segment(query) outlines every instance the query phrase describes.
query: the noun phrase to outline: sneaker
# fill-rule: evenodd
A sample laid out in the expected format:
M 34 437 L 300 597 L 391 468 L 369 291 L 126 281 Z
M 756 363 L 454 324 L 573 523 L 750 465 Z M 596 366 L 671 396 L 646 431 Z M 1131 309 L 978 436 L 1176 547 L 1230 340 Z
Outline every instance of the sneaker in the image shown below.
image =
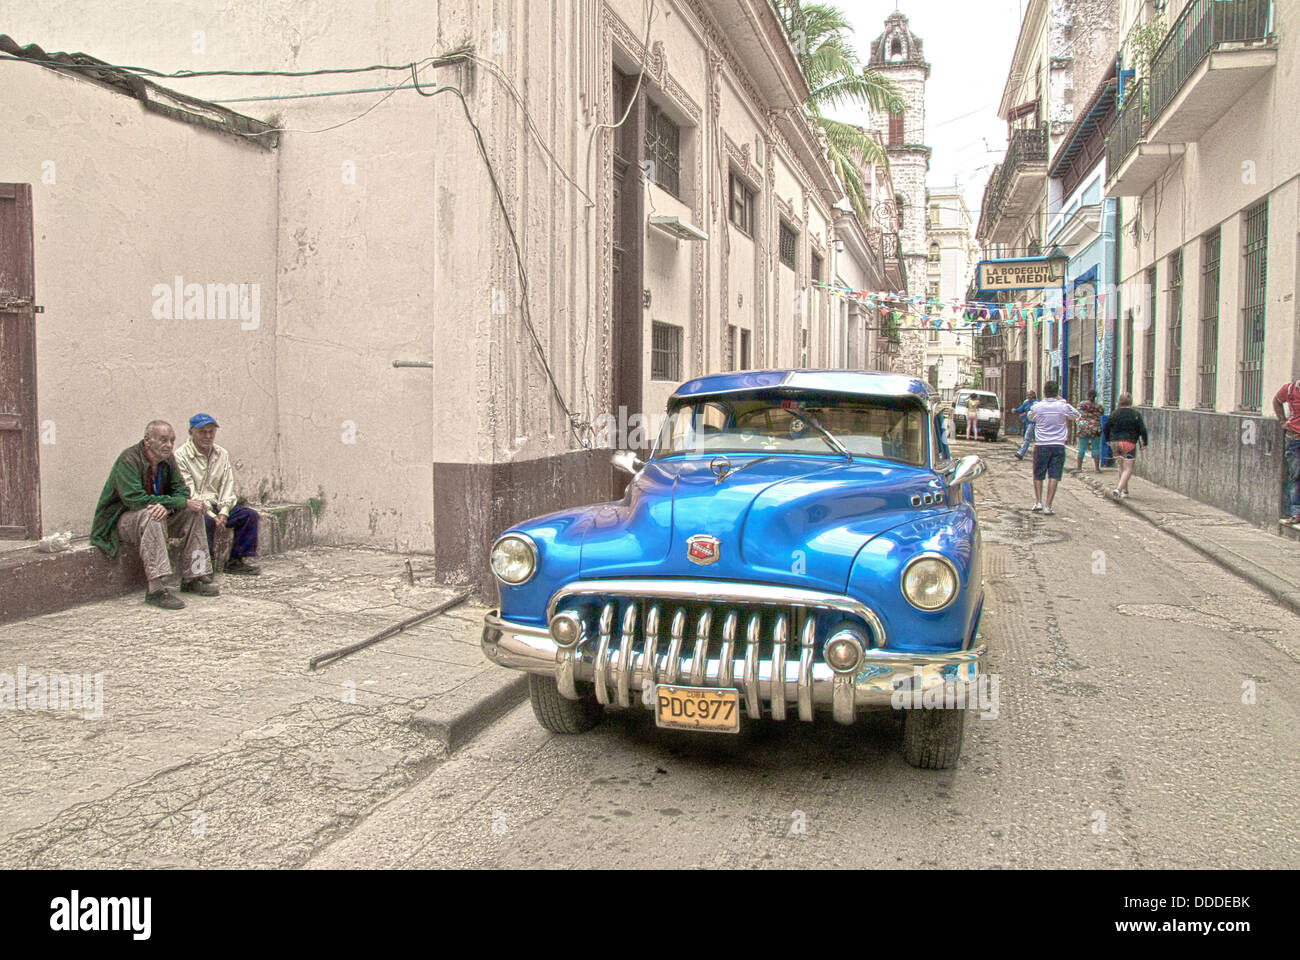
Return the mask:
M 228 574 L 245 575 L 260 575 L 261 571 L 257 565 L 247 562 L 244 557 L 230 559 L 226 562 L 222 571 Z
M 202 596 L 218 596 L 221 590 L 213 583 L 204 581 L 201 577 L 183 582 L 180 588 L 182 592 L 195 592 Z
M 1022 460 L 1023 462 L 1024 457 L 1024 453 L 1017 452 L 1015 455 L 1018 460 Z
M 1043 509 L 1043 515 L 1048 516 L 1055 515 L 1055 511 L 1048 507 Z
M 1117 488 L 1112 491 L 1112 495 L 1116 500 L 1121 499 L 1121 492 Z
M 1044 510 L 1043 505 L 1040 503 L 1035 503 L 1031 509 L 1031 512 L 1039 512 Z
M 183 609 L 186 605 L 182 599 L 168 590 L 164 589 L 146 594 L 145 603 L 164 609 L 173 610 Z

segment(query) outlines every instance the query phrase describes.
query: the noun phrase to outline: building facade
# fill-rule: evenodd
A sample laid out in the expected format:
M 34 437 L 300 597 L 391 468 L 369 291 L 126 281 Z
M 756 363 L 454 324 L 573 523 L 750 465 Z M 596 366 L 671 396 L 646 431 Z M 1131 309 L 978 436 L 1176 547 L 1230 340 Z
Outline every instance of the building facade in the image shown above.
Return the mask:
M 973 222 L 961 191 L 955 186 L 929 190 L 927 205 L 929 243 L 927 255 L 927 297 L 946 303 L 965 300 L 978 257 L 978 249 L 973 237 Z M 937 388 L 944 399 L 953 399 L 956 389 L 972 382 L 973 336 L 969 330 L 940 329 L 925 331 L 925 366 L 930 383 Z
M 1152 446 L 1137 468 L 1142 476 L 1257 522 L 1272 524 L 1280 514 L 1283 459 L 1281 428 L 1272 415 L 1271 398 L 1283 383 L 1300 377 L 1296 290 L 1300 196 L 1300 127 L 1290 121 L 1300 90 L 1299 4 L 1263 0 L 1175 0 L 1159 5 L 1123 0 L 1120 66 L 1125 85 L 1118 118 L 1108 138 L 1105 192 L 1118 206 L 1121 389 L 1132 394 L 1152 430 Z M 1156 41 L 1148 62 L 1135 39 L 1145 34 Z
M 491 587 L 485 560 L 494 535 L 524 517 L 617 493 L 608 450 L 653 442 L 655 418 L 676 382 L 719 369 L 847 363 L 849 317 L 818 283 L 849 273 L 886 275 L 885 243 L 835 209 L 842 196 L 802 102 L 808 93 L 793 47 L 771 5 L 757 0 L 576 0 L 552 5 L 388 4 L 383 20 L 348 3 L 326 3 L 315 18 L 295 19 L 260 5 L 235 6 L 214 21 L 205 3 L 126 0 L 111 15 L 70 17 L 59 3 L 13 11 L 6 24 L 21 59 L 0 62 L 0 182 L 30 188 L 26 226 L 42 318 L 33 330 L 33 396 L 22 423 L 57 425 L 58 448 L 39 448 L 39 509 L 24 534 L 57 527 L 83 534 L 110 460 L 155 416 L 180 424 L 196 409 L 214 414 L 240 467 L 241 496 L 318 503 L 317 540 L 431 553 L 440 578 Z M 257 284 L 259 322 L 152 313 L 152 291 L 177 279 L 201 285 Z M 148 86 L 106 64 L 139 64 L 169 71 L 321 71 L 406 62 L 365 74 L 179 77 Z M 109 386 L 107 403 L 64 374 L 66 353 Z M 47 63 L 45 49 L 92 50 L 104 68 Z M 102 252 L 79 264 L 88 226 Z M 871 261 L 840 269 L 838 248 Z M 206 130 L 185 116 L 216 116 Z

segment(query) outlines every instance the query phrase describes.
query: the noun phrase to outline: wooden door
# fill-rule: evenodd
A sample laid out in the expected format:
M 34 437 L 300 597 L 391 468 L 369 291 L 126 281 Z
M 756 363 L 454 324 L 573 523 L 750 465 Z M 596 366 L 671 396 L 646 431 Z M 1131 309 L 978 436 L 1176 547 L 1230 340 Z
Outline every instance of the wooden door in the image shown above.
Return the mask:
M 32 200 L 30 184 L 0 184 L 0 539 L 36 539 L 40 537 L 38 440 L 37 431 Z

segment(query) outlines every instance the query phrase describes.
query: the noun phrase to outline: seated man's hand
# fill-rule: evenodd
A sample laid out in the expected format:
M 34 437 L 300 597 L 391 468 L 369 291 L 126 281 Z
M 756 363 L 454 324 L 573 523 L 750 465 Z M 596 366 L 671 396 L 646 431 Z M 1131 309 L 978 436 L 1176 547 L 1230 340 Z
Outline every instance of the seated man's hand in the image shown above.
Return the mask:
M 218 514 L 214 516 L 214 523 L 218 526 L 224 528 L 229 526 L 229 517 L 223 514 Z
M 155 503 L 147 506 L 145 509 L 146 516 L 151 519 L 158 520 L 165 519 L 168 513 L 168 509 L 164 505 Z
M 204 511 L 204 505 L 203 501 L 195 499 L 187 499 L 186 504 L 186 510 L 202 514 Z

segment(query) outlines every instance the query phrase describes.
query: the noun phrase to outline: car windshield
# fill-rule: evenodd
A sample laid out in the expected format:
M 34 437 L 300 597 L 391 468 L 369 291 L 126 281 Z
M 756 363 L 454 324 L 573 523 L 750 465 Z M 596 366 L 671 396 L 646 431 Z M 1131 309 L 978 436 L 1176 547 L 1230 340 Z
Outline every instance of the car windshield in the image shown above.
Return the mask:
M 924 466 L 927 413 L 920 404 L 898 399 L 820 394 L 814 397 L 748 395 L 708 398 L 685 404 L 669 415 L 662 428 L 653 459 L 686 453 L 767 455 L 789 453 L 840 455 L 831 442 L 808 421 L 811 416 L 852 454 Z
M 986 393 L 980 393 L 964 392 L 958 394 L 955 404 L 957 406 L 963 406 L 967 405 L 969 399 L 973 396 L 977 398 L 978 404 L 981 409 L 990 410 L 995 410 L 1000 408 L 996 394 Z

